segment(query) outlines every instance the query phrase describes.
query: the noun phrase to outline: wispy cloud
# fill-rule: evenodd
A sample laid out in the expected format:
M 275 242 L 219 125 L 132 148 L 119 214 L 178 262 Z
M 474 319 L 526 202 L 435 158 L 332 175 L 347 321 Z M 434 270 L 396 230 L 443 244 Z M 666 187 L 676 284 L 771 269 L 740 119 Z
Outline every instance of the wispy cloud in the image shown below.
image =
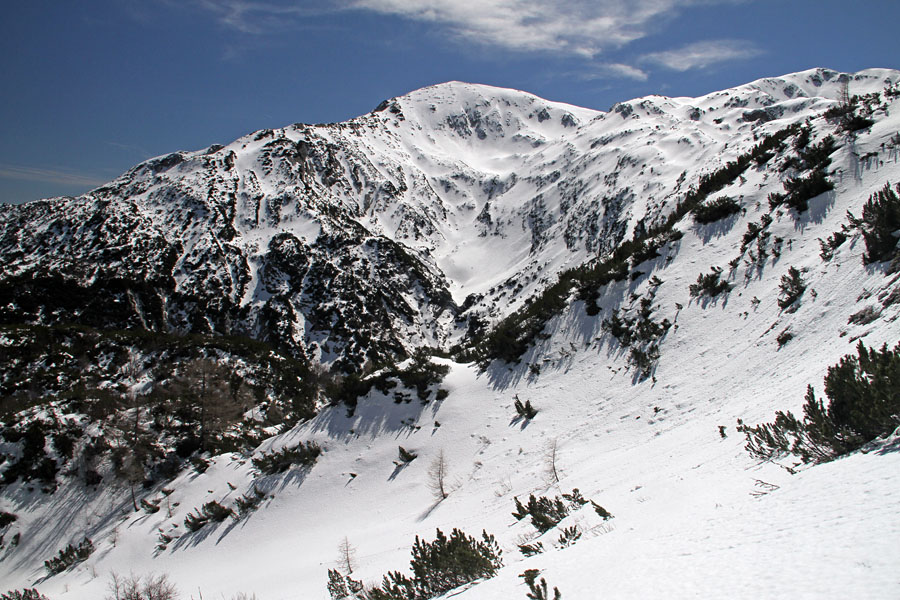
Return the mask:
M 619 47 L 645 36 L 660 19 L 671 17 L 673 11 L 683 5 L 690 4 L 690 0 L 634 0 L 630 2 L 619 0 L 558 0 L 551 4 L 544 0 L 352 0 L 349 7 L 400 16 L 410 19 L 438 24 L 447 27 L 452 34 L 470 41 L 515 51 L 550 51 L 592 57 L 606 50 Z
M 607 63 L 593 66 L 591 72 L 582 74 L 581 78 L 585 80 L 608 79 L 629 79 L 637 81 L 646 81 L 649 76 L 644 70 L 627 64 L 619 63 Z
M 323 0 L 308 2 L 269 0 L 271 1 L 245 0 L 187 0 L 187 4 L 194 6 L 212 14 L 221 25 L 245 34 L 260 35 L 296 28 L 304 18 L 335 12 L 341 8 L 334 0 Z M 167 4 L 180 5 L 185 0 L 161 0 Z
M 110 141 L 106 141 L 108 145 L 121 151 L 140 156 L 143 159 L 151 158 L 153 155 L 140 146 Z
M 80 186 L 96 187 L 102 185 L 108 181 L 87 175 L 81 174 L 68 169 L 58 169 L 30 167 L 0 163 L 0 179 L 11 179 Z
M 398 17 L 435 25 L 451 35 L 469 42 L 511 51 L 534 52 L 538 51 L 592 57 L 623 47 L 656 31 L 689 6 L 730 3 L 741 0 L 557 0 L 551 3 L 544 0 L 324 0 L 300 2 L 296 0 L 190 0 L 191 4 L 212 14 L 221 25 L 248 34 L 259 34 L 294 27 L 314 16 L 343 11 L 362 11 Z M 629 74 L 635 78 L 639 70 L 632 69 Z M 171 3 L 175 0 L 161 0 Z
M 693 69 L 708 67 L 717 63 L 747 59 L 758 56 L 763 53 L 758 47 L 748 41 L 740 40 L 711 40 L 693 43 L 678 49 L 647 54 L 641 57 L 641 62 L 657 64 L 669 69 L 682 72 Z

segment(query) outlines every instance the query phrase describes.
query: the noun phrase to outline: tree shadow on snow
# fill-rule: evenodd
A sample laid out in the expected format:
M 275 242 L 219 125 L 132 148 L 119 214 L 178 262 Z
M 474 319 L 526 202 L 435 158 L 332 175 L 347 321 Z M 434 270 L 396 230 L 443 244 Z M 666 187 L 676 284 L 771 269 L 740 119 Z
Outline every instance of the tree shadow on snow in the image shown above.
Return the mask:
M 85 537 L 94 541 L 95 546 L 99 546 L 99 535 L 113 526 L 123 518 L 134 513 L 128 490 L 111 493 L 107 485 L 89 486 L 78 484 L 61 486 L 54 494 L 49 495 L 36 491 L 28 491 L 28 487 L 41 488 L 36 482 L 21 482 L 7 488 L 5 497 L 12 501 L 15 508 L 12 512 L 30 512 L 39 507 L 43 508 L 42 523 L 54 523 L 53 527 L 31 527 L 26 530 L 20 530 L 14 525 L 10 527 L 9 532 L 16 530 L 23 534 L 21 543 L 13 549 L 9 544 L 6 554 L 0 554 L 0 558 L 17 569 L 23 569 L 28 565 L 42 565 L 44 561 L 55 556 L 70 543 L 77 544 Z M 35 584 L 48 580 L 50 575 L 39 576 L 35 570 Z M 110 548 L 95 550 L 94 557 L 102 556 L 109 552 Z M 102 509 L 96 505 L 100 502 L 106 504 Z M 72 531 L 81 532 L 73 536 Z
M 820 225 L 825 219 L 828 213 L 834 206 L 836 202 L 836 193 L 832 190 L 819 195 L 813 198 L 808 201 L 808 209 L 802 213 L 798 214 L 792 209 L 788 209 L 791 215 L 794 219 L 794 229 L 801 233 L 810 225 Z
M 311 420 L 301 425 L 298 429 L 307 433 L 325 433 L 332 439 L 346 442 L 363 435 L 376 436 L 392 435 L 397 438 L 407 437 L 422 427 L 419 422 L 431 422 L 439 410 L 443 400 L 433 399 L 423 403 L 417 397 L 407 402 L 396 403 L 393 398 L 377 392 L 367 397 L 360 399 L 352 415 L 348 414 L 347 407 L 342 405 L 329 407 L 323 410 Z
M 693 232 L 701 241 L 704 246 L 716 239 L 723 237 L 728 234 L 740 218 L 741 213 L 736 213 L 715 222 L 706 224 L 695 223 L 691 228 Z

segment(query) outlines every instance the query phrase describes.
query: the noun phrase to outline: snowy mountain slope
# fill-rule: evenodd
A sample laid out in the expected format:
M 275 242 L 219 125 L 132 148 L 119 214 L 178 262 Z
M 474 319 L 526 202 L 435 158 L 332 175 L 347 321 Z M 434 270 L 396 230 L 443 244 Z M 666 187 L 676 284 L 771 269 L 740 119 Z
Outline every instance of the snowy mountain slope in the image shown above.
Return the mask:
M 449 362 L 445 401 L 394 403 L 392 394 L 371 391 L 349 417 L 343 405 L 324 409 L 312 419 L 264 443 L 256 453 L 313 439 L 326 450 L 313 469 L 262 477 L 244 456 L 224 454 L 205 473 L 185 472 L 171 483 L 168 503 L 158 487 L 144 493 L 165 507 L 153 514 L 131 512 L 127 493 L 65 486 L 48 499 L 20 484 L 5 490 L 0 509 L 17 513 L 24 540 L 2 557 L 0 577 L 10 588 L 35 584 L 52 598 L 100 598 L 112 572 L 168 572 L 185 596 L 226 597 L 243 590 L 267 598 L 326 598 L 327 572 L 345 535 L 358 550 L 355 577 L 376 585 L 384 572 L 407 567 L 412 539 L 459 527 L 473 535 L 486 528 L 502 543 L 506 565 L 496 577 L 457 593 L 464 598 L 526 597 L 520 573 L 534 567 L 567 598 L 702 597 L 895 597 L 898 590 L 897 442 L 793 474 L 775 463 L 759 464 L 746 453 L 734 423 L 772 420 L 775 410 L 799 410 L 808 383 L 820 391 L 825 370 L 862 340 L 870 347 L 898 343 L 898 276 L 887 263 L 863 264 L 863 239 L 854 234 L 825 261 L 819 244 L 856 214 L 871 194 L 900 178 L 893 138 L 900 129 L 894 98 L 870 128 L 846 135 L 821 115 L 841 94 L 837 74 L 818 70 L 767 80 L 698 99 L 647 98 L 619 105 L 603 115 L 551 104 L 543 121 L 517 92 L 495 92 L 498 100 L 472 99 L 480 89 L 456 83 L 416 92 L 354 122 L 379 131 L 377 143 L 365 138 L 372 171 L 392 178 L 398 198 L 350 194 L 352 178 L 326 197 L 314 219 L 289 205 L 273 223 L 308 245 L 330 227 L 345 227 L 348 219 L 403 245 L 459 302 L 467 293 L 485 293 L 466 308 L 508 315 L 561 270 L 603 253 L 668 213 L 700 176 L 747 152 L 760 136 L 811 118 L 811 145 L 833 134 L 839 140 L 828 167 L 834 190 L 810 199 L 806 212 L 769 205 L 769 194 L 785 192 L 782 182 L 803 172 L 792 166 L 792 142 L 765 163 L 753 165 L 711 197 L 737 198 L 742 211 L 704 226 L 688 215 L 675 225 L 684 235 L 660 247 L 661 256 L 631 265 L 628 278 L 604 286 L 594 314 L 573 294 L 517 366 L 496 361 L 487 368 Z M 525 559 L 516 545 L 535 540 L 535 528 L 512 517 L 515 497 L 566 492 L 576 487 L 615 516 L 606 522 L 584 507 L 540 539 L 547 552 Z M 626 347 L 601 325 L 615 311 L 636 316 L 642 298 L 650 298 L 653 321 L 673 324 L 659 339 L 660 355 L 648 378 L 639 377 Z M 229 503 L 255 485 L 273 496 L 247 518 L 185 532 L 184 517 L 211 499 Z M 88 534 L 98 549 L 85 563 L 44 581 L 43 559 Z M 456 489 L 437 504 L 427 487 L 429 466 L 443 450 Z M 808 289 L 789 311 L 778 306 L 780 278 L 793 266 L 801 269 Z M 734 289 L 715 298 L 691 297 L 688 286 L 717 266 Z M 899 77 L 893 70 L 857 73 L 850 88 L 854 95 L 881 90 Z M 268 231 L 246 215 L 234 246 L 272 247 Z M 545 454 L 556 440 L 560 483 L 548 483 Z M 515 419 L 514 399 L 529 400 L 540 410 L 531 422 Z M 557 548 L 562 526 L 579 525 L 583 538 L 569 548 Z M 765 244 L 756 237 L 741 251 L 747 230 L 770 216 Z M 21 240 L 22 255 L 10 262 L 22 275 L 38 268 Z M 398 466 L 398 444 L 420 454 L 409 466 Z M 398 174 L 385 164 L 407 156 L 419 164 Z M 176 290 L 192 277 L 184 266 L 172 270 Z M 47 217 L 41 244 L 61 238 Z M 519 270 L 526 274 L 506 290 L 497 286 Z M 248 277 L 266 278 L 272 254 L 257 260 L 266 267 Z M 157 551 L 160 530 L 174 539 Z M 868 307 L 873 319 L 851 319 Z M 250 214 L 246 198 L 234 214 Z
M 47 313 L 105 326 L 113 320 L 126 327 L 249 335 L 349 368 L 425 345 L 443 345 L 460 334 L 454 317 L 475 315 L 498 319 L 552 281 L 559 271 L 611 250 L 637 228 L 657 221 L 701 174 L 713 170 L 747 149 L 757 138 L 835 105 L 840 92 L 839 73 L 820 69 L 760 82 L 694 100 L 653 97 L 619 104 L 606 114 L 548 102 L 523 93 L 458 83 L 438 85 L 384 103 L 377 111 L 346 123 L 259 131 L 225 146 L 155 158 L 83 197 L 3 207 L 0 220 L 6 322 L 48 320 Z M 93 292 L 95 311 L 68 305 L 65 297 L 46 298 L 43 284 Z M 877 92 L 897 77 L 892 71 L 873 70 L 854 75 L 853 93 Z

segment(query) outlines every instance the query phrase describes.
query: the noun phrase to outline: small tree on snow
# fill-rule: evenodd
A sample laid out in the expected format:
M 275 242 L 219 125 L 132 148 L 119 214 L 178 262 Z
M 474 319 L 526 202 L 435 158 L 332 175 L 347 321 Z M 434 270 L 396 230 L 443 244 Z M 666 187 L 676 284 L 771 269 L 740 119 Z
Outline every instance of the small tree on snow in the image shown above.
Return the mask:
M 557 465 L 558 453 L 558 442 L 556 438 L 553 438 L 548 444 L 544 457 L 545 461 L 545 472 L 548 486 L 558 485 L 560 481 L 560 472 Z
M 441 449 L 438 455 L 434 460 L 431 465 L 428 472 L 428 485 L 435 499 L 439 502 L 447 498 L 451 490 L 448 478 L 448 466 L 443 449 Z
M 354 567 L 356 564 L 356 549 L 350 544 L 349 539 L 345 536 L 338 546 L 338 550 L 339 554 L 338 559 L 338 566 L 348 575 L 352 574 Z

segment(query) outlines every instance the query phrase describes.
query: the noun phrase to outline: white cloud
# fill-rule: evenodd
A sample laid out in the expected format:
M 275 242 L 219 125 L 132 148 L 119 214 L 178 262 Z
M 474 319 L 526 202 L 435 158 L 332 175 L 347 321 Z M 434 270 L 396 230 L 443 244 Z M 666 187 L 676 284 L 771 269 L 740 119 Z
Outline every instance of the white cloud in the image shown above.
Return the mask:
M 611 78 L 630 79 L 638 81 L 647 81 L 648 75 L 645 71 L 627 64 L 617 63 L 609 63 L 597 66 L 595 73 L 591 74 L 586 77 L 588 79 Z
M 438 24 L 447 27 L 454 34 L 466 40 L 515 51 L 548 51 L 592 57 L 606 50 L 617 48 L 645 36 L 663 20 L 671 18 L 678 9 L 698 2 L 691 0 L 560 0 L 551 3 L 544 0 L 348 0 L 346 6 Z
M 681 72 L 697 68 L 704 68 L 720 62 L 747 59 L 760 55 L 762 51 L 752 43 L 741 40 L 713 40 L 693 43 L 679 49 L 647 54 L 641 57 L 642 62 L 658 64 L 669 69 Z
M 217 21 L 232 29 L 251 34 L 262 34 L 298 25 L 307 17 L 343 11 L 367 11 L 432 24 L 465 41 L 512 51 L 538 51 L 593 57 L 642 38 L 657 30 L 686 7 L 692 6 L 738 2 L 743 0 L 557 0 L 551 3 L 544 0 L 309 0 L 302 2 L 295 0 L 191 0 L 192 4 L 214 15 Z M 632 70 L 630 76 L 636 76 L 638 70 Z M 172 4 L 176 0 L 161 0 Z

